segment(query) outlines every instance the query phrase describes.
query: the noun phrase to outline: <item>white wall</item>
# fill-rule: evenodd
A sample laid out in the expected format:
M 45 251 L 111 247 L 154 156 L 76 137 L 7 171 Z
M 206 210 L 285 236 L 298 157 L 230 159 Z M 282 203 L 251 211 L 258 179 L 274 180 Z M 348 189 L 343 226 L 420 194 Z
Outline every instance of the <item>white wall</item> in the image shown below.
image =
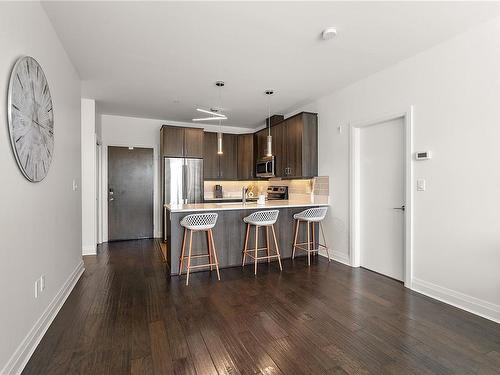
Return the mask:
M 330 175 L 333 204 L 327 222 L 329 239 L 341 260 L 348 259 L 349 236 L 349 133 L 348 124 L 378 118 L 382 115 L 405 111 L 414 104 L 414 151 L 432 150 L 433 160 L 414 163 L 415 178 L 427 179 L 427 192 L 415 192 L 414 209 L 414 273 L 413 288 L 496 320 L 500 320 L 500 146 L 500 32 L 500 18 L 462 35 L 301 108 L 319 113 L 319 175 Z M 339 124 L 343 126 L 342 134 L 337 131 Z
M 96 146 L 96 122 L 95 101 L 91 99 L 81 99 L 81 164 L 82 172 L 81 183 L 82 205 L 82 255 L 89 255 L 96 254 L 97 234 L 97 225 L 96 221 L 97 217 L 96 197 L 97 191 Z
M 81 198 L 79 189 L 73 192 L 72 186 L 73 178 L 79 184 L 80 176 L 80 80 L 39 2 L 2 2 L 0 6 L 0 45 L 2 49 L 0 56 L 0 169 L 2 173 L 0 188 L 1 205 L 0 214 L 0 230 L 2 241 L 0 249 L 0 348 L 0 374 L 17 373 L 22 367 L 65 296 L 82 270 L 81 243 Z M 54 157 L 47 177 L 41 183 L 30 183 L 22 176 L 16 164 L 9 141 L 6 108 L 6 97 L 10 73 L 16 59 L 23 55 L 30 55 L 37 59 L 43 69 L 48 80 L 53 101 L 55 134 Z M 42 275 L 46 275 L 46 290 L 34 299 L 34 283 Z

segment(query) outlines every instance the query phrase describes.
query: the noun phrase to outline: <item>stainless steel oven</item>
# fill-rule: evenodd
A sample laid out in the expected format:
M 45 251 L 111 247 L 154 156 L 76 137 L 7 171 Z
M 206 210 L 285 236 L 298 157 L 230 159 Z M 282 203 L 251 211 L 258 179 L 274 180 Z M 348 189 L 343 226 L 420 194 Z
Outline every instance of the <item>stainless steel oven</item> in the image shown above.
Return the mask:
M 258 160 L 256 164 L 256 176 L 259 177 L 274 177 L 275 175 L 275 161 L 274 156 L 268 156 L 270 157 L 265 157 Z

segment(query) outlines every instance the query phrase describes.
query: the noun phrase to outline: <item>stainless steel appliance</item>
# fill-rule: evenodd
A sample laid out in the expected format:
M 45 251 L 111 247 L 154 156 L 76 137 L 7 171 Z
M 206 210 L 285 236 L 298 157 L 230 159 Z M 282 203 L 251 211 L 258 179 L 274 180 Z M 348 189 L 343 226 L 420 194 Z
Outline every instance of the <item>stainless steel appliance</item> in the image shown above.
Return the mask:
M 178 204 L 199 203 L 203 203 L 203 159 L 177 158 L 164 158 L 164 204 Z
M 267 199 L 270 200 L 288 200 L 288 186 L 274 186 L 270 185 L 267 189 Z
M 203 159 L 185 158 L 164 158 L 164 185 L 163 200 L 165 204 L 178 204 L 199 203 L 203 203 Z M 165 242 L 169 234 L 170 227 L 167 223 L 169 219 L 166 208 L 164 211 L 164 229 L 163 234 Z
M 259 177 L 263 178 L 268 177 L 274 177 L 275 175 L 275 157 L 273 156 L 268 156 L 258 160 L 256 164 L 256 176 Z

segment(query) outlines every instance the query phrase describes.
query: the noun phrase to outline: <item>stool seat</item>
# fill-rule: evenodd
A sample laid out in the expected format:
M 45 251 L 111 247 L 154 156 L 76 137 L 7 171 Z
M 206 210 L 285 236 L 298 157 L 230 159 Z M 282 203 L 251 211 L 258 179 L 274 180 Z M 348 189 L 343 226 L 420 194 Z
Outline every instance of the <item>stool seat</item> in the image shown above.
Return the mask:
M 294 214 L 294 219 L 299 220 L 310 222 L 318 222 L 322 221 L 325 217 L 327 212 L 328 207 L 319 207 L 317 208 L 313 208 L 307 209 L 301 212 Z
M 205 213 L 201 214 L 191 214 L 186 216 L 181 220 L 180 225 L 190 230 L 198 230 L 202 231 L 212 229 L 215 225 L 217 221 L 218 215 L 217 213 Z
M 257 226 L 270 226 L 276 223 L 278 217 L 279 211 L 277 210 L 269 210 L 265 211 L 258 211 L 251 214 L 244 218 L 243 220 L 245 223 Z

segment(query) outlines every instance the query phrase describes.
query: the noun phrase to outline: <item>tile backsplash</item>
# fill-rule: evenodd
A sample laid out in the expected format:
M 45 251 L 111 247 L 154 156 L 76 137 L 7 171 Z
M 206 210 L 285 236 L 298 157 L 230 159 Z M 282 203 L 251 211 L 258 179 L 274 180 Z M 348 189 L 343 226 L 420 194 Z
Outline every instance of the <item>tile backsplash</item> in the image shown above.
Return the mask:
M 223 193 L 223 198 L 233 198 L 237 199 L 241 198 L 242 187 L 249 187 L 256 197 L 260 193 L 266 194 L 266 190 L 269 185 L 289 186 L 289 201 L 298 200 L 311 199 L 312 202 L 324 203 L 328 203 L 329 199 L 329 176 L 321 176 L 310 179 L 282 180 L 280 179 L 275 179 L 259 181 L 204 181 L 204 193 L 205 199 L 209 199 L 214 198 L 214 191 L 215 185 L 222 185 Z

